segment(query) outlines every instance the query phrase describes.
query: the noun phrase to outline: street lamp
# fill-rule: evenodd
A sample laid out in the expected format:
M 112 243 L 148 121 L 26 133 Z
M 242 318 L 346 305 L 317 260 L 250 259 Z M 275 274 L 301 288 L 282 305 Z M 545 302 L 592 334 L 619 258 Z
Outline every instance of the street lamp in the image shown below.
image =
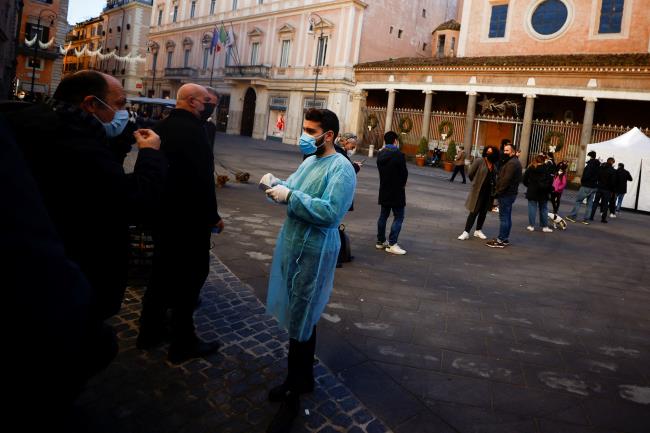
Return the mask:
M 318 80 L 319 75 L 320 71 L 320 64 L 321 56 L 324 64 L 325 56 L 323 42 L 323 26 L 324 22 L 322 18 L 319 14 L 312 12 L 310 15 L 309 20 L 312 30 L 316 25 L 316 21 L 313 17 L 317 17 L 320 25 L 315 63 L 315 75 L 316 73 L 315 81 L 313 97 L 313 106 L 316 107 L 316 99 Z
M 42 9 L 39 13 L 37 22 L 36 35 L 36 40 L 34 44 L 34 56 L 32 64 L 32 75 L 30 95 L 31 100 L 34 101 L 35 99 L 34 91 L 35 79 L 35 73 L 38 51 L 40 39 L 39 34 L 41 30 L 40 22 L 41 24 L 41 18 L 48 16 L 51 20 L 51 26 L 55 25 L 54 24 L 54 20 L 59 16 L 53 10 L 49 9 Z M 46 15 L 42 17 L 42 15 L 45 11 Z
M 152 68 L 153 72 L 152 77 L 152 97 L 155 97 L 155 81 L 156 77 L 157 59 L 159 45 L 153 41 L 149 41 L 147 44 L 147 52 L 153 52 L 152 64 Z

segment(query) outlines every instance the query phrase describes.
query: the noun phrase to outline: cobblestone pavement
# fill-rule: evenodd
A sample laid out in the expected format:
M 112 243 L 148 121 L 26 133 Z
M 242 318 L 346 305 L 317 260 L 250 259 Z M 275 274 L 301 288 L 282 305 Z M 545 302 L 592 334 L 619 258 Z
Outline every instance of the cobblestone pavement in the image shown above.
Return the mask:
M 166 346 L 151 352 L 136 350 L 137 323 L 141 306 L 142 289 L 129 288 L 120 314 L 111 320 L 120 338 L 120 354 L 107 370 L 92 380 L 76 403 L 71 431 L 80 432 L 145 433 L 184 432 L 263 433 L 279 405 L 267 402 L 269 388 L 282 382 L 286 373 L 286 331 L 279 329 L 276 321 L 264 313 L 265 309 L 250 287 L 244 284 L 213 256 L 210 274 L 201 294 L 201 303 L 195 316 L 198 334 L 205 340 L 217 340 L 224 343 L 218 354 L 204 358 L 188 361 L 178 367 L 166 362 Z M 315 366 L 316 390 L 302 399 L 302 414 L 295 424 L 294 432 L 343 433 L 381 433 L 390 431 L 321 363 Z
M 354 261 L 336 272 L 334 294 L 319 326 L 317 355 L 358 398 L 396 433 L 498 432 L 503 433 L 650 432 L 650 286 L 650 232 L 647 215 L 624 212 L 608 224 L 570 224 L 567 230 L 547 234 L 527 231 L 527 204 L 522 191 L 514 206 L 511 246 L 503 250 L 488 249 L 479 239 L 457 241 L 467 215 L 463 205 L 470 186 L 446 181 L 449 175 L 440 169 L 409 167 L 406 216 L 399 242 L 409 254 L 394 257 L 374 248 L 378 208 L 376 203 L 378 178 L 374 159 L 368 159 L 358 178 L 354 209 L 343 221 L 351 238 Z M 218 166 L 220 174 L 229 174 L 233 180 L 217 193 L 227 229 L 217 238 L 216 254 L 242 281 L 252 286 L 258 298 L 264 300 L 275 238 L 287 210 L 266 201 L 254 182 L 268 171 L 283 179 L 301 163 L 296 147 L 219 134 L 215 153 L 218 161 L 231 168 L 250 172 L 253 184 L 234 183 L 234 176 Z M 497 235 L 498 215 L 489 213 L 484 230 L 489 237 Z M 559 213 L 564 214 L 571 207 L 572 192 L 566 193 Z

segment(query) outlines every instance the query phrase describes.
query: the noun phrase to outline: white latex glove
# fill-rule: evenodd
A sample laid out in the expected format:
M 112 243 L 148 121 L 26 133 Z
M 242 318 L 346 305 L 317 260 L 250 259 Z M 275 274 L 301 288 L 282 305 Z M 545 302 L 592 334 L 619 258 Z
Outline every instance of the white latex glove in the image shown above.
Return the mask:
M 261 177 L 259 184 L 263 184 L 266 185 L 270 187 L 274 187 L 280 180 L 270 173 L 268 173 Z
M 277 185 L 265 191 L 268 197 L 269 197 L 278 203 L 287 203 L 290 195 L 291 191 L 290 189 L 282 185 Z

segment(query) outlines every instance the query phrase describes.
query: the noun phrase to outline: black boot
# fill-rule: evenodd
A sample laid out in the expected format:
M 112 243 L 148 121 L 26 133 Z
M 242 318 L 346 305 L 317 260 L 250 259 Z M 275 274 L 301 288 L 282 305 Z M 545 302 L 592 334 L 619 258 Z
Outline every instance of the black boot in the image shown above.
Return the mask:
M 168 353 L 168 360 L 174 364 L 179 364 L 193 358 L 202 358 L 218 350 L 220 346 L 220 343 L 216 341 L 212 342 L 205 342 L 195 336 L 184 340 L 176 340 L 171 342 Z
M 300 406 L 299 395 L 289 392 L 285 399 L 282 403 L 278 411 L 269 425 L 266 431 L 268 433 L 290 433 L 294 422 L 298 415 L 300 410 Z
M 269 401 L 274 402 L 284 401 L 291 390 L 296 395 L 312 392 L 314 388 L 313 369 L 313 347 L 315 347 L 315 334 L 306 342 L 300 342 L 294 339 L 290 339 L 288 358 L 288 374 L 286 380 L 281 384 L 271 389 L 268 396 Z M 308 363 L 309 369 L 304 366 Z M 309 359 L 311 353 L 311 358 Z

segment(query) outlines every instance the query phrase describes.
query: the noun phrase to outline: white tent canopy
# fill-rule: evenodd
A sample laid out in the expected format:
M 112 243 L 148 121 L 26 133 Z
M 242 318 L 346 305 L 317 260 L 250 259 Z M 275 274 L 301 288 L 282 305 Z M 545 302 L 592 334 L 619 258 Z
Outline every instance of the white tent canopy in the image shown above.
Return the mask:
M 607 141 L 589 144 L 586 152 L 595 151 L 599 159 L 604 160 L 609 157 L 613 157 L 617 163 L 623 163 L 632 176 L 634 181 L 628 183 L 627 193 L 624 198 L 622 206 L 626 208 L 646 211 L 650 211 L 650 139 L 636 127 L 624 134 Z

